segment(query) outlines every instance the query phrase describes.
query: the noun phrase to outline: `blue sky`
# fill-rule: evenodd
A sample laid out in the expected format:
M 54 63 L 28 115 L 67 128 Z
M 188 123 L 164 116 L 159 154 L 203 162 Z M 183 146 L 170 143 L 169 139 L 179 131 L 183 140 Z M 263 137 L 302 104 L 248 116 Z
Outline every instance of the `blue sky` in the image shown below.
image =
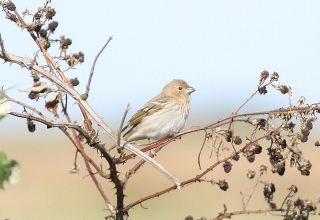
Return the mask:
M 85 1 L 66 1 L 56 0 L 50 5 L 58 11 L 54 19 L 60 23 L 52 38 L 57 38 L 61 35 L 71 38 L 73 42 L 68 52 L 84 51 L 86 62 L 67 73 L 67 77 L 77 76 L 80 80 L 79 92 L 83 93 L 94 57 L 111 34 L 113 39 L 100 57 L 96 66 L 89 101 L 99 114 L 113 126 L 117 126 L 127 103 L 130 102 L 132 106 L 131 115 L 148 100 L 160 92 L 163 86 L 174 78 L 182 78 L 197 90 L 192 95 L 190 121 L 212 112 L 211 121 L 235 110 L 256 88 L 260 72 L 264 70 L 280 72 L 280 82 L 293 87 L 293 101 L 298 100 L 301 95 L 307 96 L 307 102 L 311 103 L 319 101 L 318 94 L 319 89 L 317 76 L 320 68 L 320 18 L 318 14 L 320 7 L 320 1 L 168 1 L 96 1 L 89 3 Z M 22 56 L 32 57 L 36 47 L 25 30 L 22 31 L 9 21 L 2 19 L 0 23 L 0 31 L 5 42 L 7 52 Z M 25 94 L 16 92 L 18 88 L 27 88 L 33 86 L 28 71 L 15 67 L 8 68 L 8 64 L 0 66 L 1 85 L 7 87 L 18 84 L 9 94 L 28 100 Z M 258 105 L 261 109 L 287 107 L 287 97 L 271 92 L 264 97 L 254 99 L 251 107 L 255 110 Z M 20 12 L 27 8 L 34 12 L 44 2 L 39 0 L 28 2 L 20 0 L 15 2 Z M 58 55 L 58 50 L 51 50 L 52 55 Z M 59 46 L 52 45 L 52 49 Z
M 73 70 L 66 72 L 67 77 L 78 77 L 81 83 L 77 88 L 80 94 L 84 92 L 93 59 L 106 41 L 112 35 L 113 39 L 98 60 L 88 101 L 100 116 L 114 129 L 118 128 L 125 107 L 130 101 L 132 108 L 127 117 L 135 113 L 137 109 L 162 90 L 163 86 L 175 78 L 183 79 L 196 89 L 191 98 L 191 109 L 187 128 L 193 125 L 206 124 L 227 116 L 238 108 L 256 89 L 261 71 L 278 72 L 280 76 L 279 82 L 293 88 L 293 105 L 303 95 L 309 104 L 319 102 L 320 38 L 320 1 L 241 1 L 237 0 L 231 1 L 113 1 L 99 0 L 91 1 L 67 0 L 52 0 L 51 6 L 56 9 L 57 13 L 53 20 L 59 21 L 59 25 L 52 38 L 58 39 L 61 34 L 73 40 L 69 52 L 85 52 L 85 62 Z M 81 210 L 90 217 L 99 210 L 98 217 L 104 215 L 103 204 L 92 202 L 87 198 L 97 195 L 96 201 L 102 202 L 94 187 L 94 193 L 89 194 L 92 184 L 88 179 L 89 187 L 74 188 L 81 182 L 76 176 L 74 184 L 63 184 L 71 179 L 66 170 L 72 164 L 74 149 L 59 142 L 69 140 L 55 136 L 54 129 L 47 130 L 45 126 L 37 125 L 38 132 L 31 134 L 27 131 L 25 120 L 7 117 L 1 124 L 0 130 L 4 133 L 3 145 L 9 157 L 20 160 L 25 177 L 21 183 L 21 192 L 13 192 L 19 202 L 12 210 L 21 210 L 21 215 L 34 220 L 33 208 L 27 208 L 25 201 L 18 198 L 35 198 L 40 204 L 44 216 L 58 219 L 53 215 L 47 216 L 47 212 L 63 216 L 69 213 L 77 213 Z M 192 197 L 185 197 L 192 214 L 201 208 L 197 217 L 203 215 L 214 216 L 218 209 L 222 209 L 223 200 L 237 203 L 236 210 L 240 207 L 239 190 L 230 187 L 232 199 L 211 188 L 203 190 L 204 184 L 191 186 L 184 191 L 176 192 L 183 196 L 188 192 L 197 193 Z M 45 114 L 53 118 L 43 107 L 44 103 L 40 100 L 36 103 L 28 99 L 27 94 L 17 90 L 32 87 L 32 80 L 27 70 L 7 63 L 0 66 L 0 85 L 5 87 L 16 86 L 7 92 L 13 97 L 36 107 Z M 1 12 L 0 30 L 7 52 L 24 57 L 32 57 L 37 48 L 26 30 L 21 30 L 11 22 L 2 17 L 6 16 Z M 270 89 L 267 95 L 255 97 L 243 111 L 254 111 L 288 107 L 288 96 Z M 212 191 L 219 199 L 218 204 L 209 202 L 205 204 L 210 207 L 195 207 L 190 198 L 194 199 L 200 191 L 206 195 Z M 15 0 L 19 13 L 27 8 L 34 12 L 43 4 L 45 0 Z M 168 153 L 177 150 L 171 156 L 175 158 L 182 152 L 191 157 L 199 152 L 186 153 L 192 150 L 196 151 L 201 143 L 195 143 L 192 149 L 183 150 L 172 147 Z M 74 121 L 82 122 L 80 114 L 69 98 L 69 113 Z M 168 214 L 162 208 L 175 198 L 151 201 L 165 201 L 165 205 L 155 205 L 156 210 L 150 206 L 150 212 L 157 212 L 161 215 Z M 276 180 L 284 185 L 296 181 L 300 184 L 306 181 L 288 173 L 286 181 Z M 314 189 L 319 180 L 308 182 L 300 192 Z M 137 198 L 145 194 L 145 187 L 139 191 L 132 187 L 130 193 L 130 199 L 134 198 L 131 193 L 137 193 Z M 74 201 L 95 204 L 90 213 L 87 203 L 81 208 L 76 208 Z M 64 206 L 69 202 L 61 203 L 61 194 L 73 200 L 70 207 Z M 53 56 L 59 54 L 58 45 L 52 45 L 49 51 Z M 43 197 L 42 192 L 47 192 L 48 197 L 58 198 L 42 202 Z M 69 185 L 72 195 L 51 190 L 66 190 Z M 147 216 L 145 209 L 136 208 L 131 212 L 140 212 Z M 171 219 L 182 219 L 187 212 L 181 209 L 182 214 Z M 303 149 L 309 151 L 311 157 L 316 157 L 312 147 Z M 73 199 L 73 195 L 82 196 L 85 188 L 85 199 Z M 43 177 L 42 184 L 36 185 L 33 181 Z M 285 194 L 286 186 L 281 186 L 278 191 Z M 59 212 L 48 210 L 61 205 Z M 196 163 L 196 159 L 188 159 L 186 164 Z M 182 174 L 173 170 L 178 166 L 169 166 L 171 172 Z M 12 106 L 15 111 L 22 112 L 21 107 Z M 19 138 L 10 136 L 20 131 Z M 44 168 L 38 164 L 54 164 Z M 49 176 L 38 174 L 44 170 Z M 57 180 L 47 180 L 53 176 L 57 176 Z M 61 60 L 62 70 L 67 68 Z M 176 193 L 167 195 L 179 198 Z M 306 197 L 314 198 L 313 192 Z M 7 213 L 16 213 L 7 208 Z M 31 22 L 32 18 L 28 17 L 27 22 Z M 69 211 L 74 205 L 75 211 Z M 40 129 L 45 129 L 43 136 Z M 172 205 L 180 205 L 180 201 Z M 82 174 L 87 172 L 82 168 Z M 277 195 L 277 201 L 282 198 Z M 216 200 L 213 195 L 210 200 Z M 65 179 L 60 176 L 68 175 Z

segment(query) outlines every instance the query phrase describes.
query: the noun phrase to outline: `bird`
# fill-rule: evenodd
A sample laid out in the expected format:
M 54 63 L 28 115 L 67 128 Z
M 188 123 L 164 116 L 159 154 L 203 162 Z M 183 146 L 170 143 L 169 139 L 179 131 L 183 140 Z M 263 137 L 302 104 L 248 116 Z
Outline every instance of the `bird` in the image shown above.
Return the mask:
M 162 92 L 150 100 L 134 114 L 123 128 L 121 133 L 126 132 L 122 135 L 126 142 L 148 139 L 151 141 L 157 141 L 169 136 L 171 136 L 181 131 L 184 127 L 189 114 L 191 93 L 195 91 L 194 87 L 189 86 L 187 82 L 181 79 L 173 79 L 171 82 L 164 86 Z

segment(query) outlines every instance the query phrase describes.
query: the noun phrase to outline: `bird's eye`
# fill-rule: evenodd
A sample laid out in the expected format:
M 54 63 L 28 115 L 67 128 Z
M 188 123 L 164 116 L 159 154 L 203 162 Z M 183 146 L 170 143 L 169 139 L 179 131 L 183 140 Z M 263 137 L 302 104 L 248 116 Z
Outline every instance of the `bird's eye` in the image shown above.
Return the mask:
M 179 90 L 182 90 L 182 87 L 180 85 Z

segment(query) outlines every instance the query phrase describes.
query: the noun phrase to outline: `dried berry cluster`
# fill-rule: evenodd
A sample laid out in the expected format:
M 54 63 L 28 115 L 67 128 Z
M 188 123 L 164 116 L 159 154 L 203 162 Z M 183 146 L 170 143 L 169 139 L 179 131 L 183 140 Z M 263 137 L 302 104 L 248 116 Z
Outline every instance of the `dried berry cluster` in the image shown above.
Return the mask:
M 317 208 L 316 204 L 309 199 L 305 200 L 299 198 L 294 201 L 289 199 L 287 201 L 287 205 L 288 209 L 292 208 L 293 209 L 292 214 L 287 214 L 284 219 L 285 220 L 308 220 L 309 218 L 310 213 L 314 212 Z
M 270 182 L 266 182 L 264 185 L 263 192 L 264 197 L 267 202 L 270 203 L 273 199 L 273 194 L 276 190 L 276 189 L 274 184 Z
M 31 13 L 31 11 L 27 9 L 21 15 L 17 12 L 15 4 L 10 1 L 0 1 L 0 5 L 6 14 L 6 18 L 17 23 L 22 29 L 27 29 L 41 48 L 41 50 L 48 50 L 50 47 L 52 42 L 56 42 L 60 43 L 60 55 L 55 58 L 65 60 L 69 68 L 75 66 L 76 64 L 84 62 L 84 54 L 83 52 L 67 54 L 68 49 L 72 43 L 72 40 L 62 35 L 59 40 L 50 39 L 50 36 L 54 34 L 58 26 L 58 22 L 52 20 L 56 13 L 55 9 L 49 6 L 50 1 L 46 1 L 45 7 L 39 7 L 35 13 Z M 55 86 L 47 86 L 47 84 L 41 80 L 38 74 L 32 72 L 31 76 L 33 80 L 33 87 L 19 91 L 28 92 L 28 97 L 32 100 L 38 101 L 40 97 L 46 98 L 49 93 L 54 93 L 50 98 L 46 99 L 44 107 L 53 114 L 55 118 L 60 117 L 57 110 L 59 103 L 63 103 L 62 97 L 64 94 L 57 88 L 52 88 Z M 52 63 L 49 63 L 46 58 L 46 65 L 41 65 L 53 74 L 57 74 L 55 67 L 56 68 L 60 68 L 60 64 L 56 61 L 56 66 L 52 66 Z M 29 132 L 35 132 L 35 125 L 33 121 L 28 119 L 27 122 Z M 76 77 L 71 79 L 67 79 L 71 86 L 75 86 L 79 85 L 79 81 Z M 26 16 L 31 16 L 32 22 L 27 24 L 25 21 Z M 39 56 L 35 56 L 33 62 L 37 65 L 42 61 L 37 60 Z
M 5 18 L 10 20 L 16 23 L 18 22 L 18 20 L 17 16 L 13 13 L 11 12 L 15 12 L 16 8 L 15 4 L 13 2 L 9 1 L 3 1 L 5 2 L 0 1 L 0 5 L 3 9 L 6 15 L 6 17 Z
M 246 144 L 237 149 L 236 145 L 242 145 L 242 138 L 235 134 L 235 121 L 241 117 L 246 117 L 246 113 L 239 116 L 235 113 L 230 121 L 223 124 L 229 127 L 224 130 L 219 127 L 210 127 L 212 133 L 208 133 L 206 137 L 206 141 L 209 145 L 216 152 L 218 159 L 222 152 L 230 152 L 234 155 L 230 159 L 223 162 L 222 165 L 225 173 L 231 172 L 233 165 L 230 160 L 238 161 L 241 153 L 251 164 L 255 161 L 257 155 L 265 151 L 268 156 L 271 171 L 281 176 L 285 174 L 286 168 L 286 164 L 290 164 L 290 167 L 296 167 L 300 174 L 308 176 L 312 167 L 311 161 L 303 157 L 303 153 L 298 147 L 307 142 L 314 123 L 316 120 L 315 113 L 320 113 L 320 108 L 318 104 L 309 105 L 305 104 L 305 98 L 302 96 L 298 102 L 299 106 L 294 106 L 291 102 L 291 95 L 292 91 L 290 86 L 272 84 L 279 79 L 279 74 L 275 72 L 270 75 L 268 71 L 263 71 L 260 76 L 259 85 L 257 89 L 257 94 L 266 94 L 269 86 L 289 96 L 289 107 L 286 109 L 282 108 L 268 112 L 268 117 L 247 118 L 243 121 L 251 124 L 254 128 L 250 138 L 246 137 Z M 304 201 L 299 199 L 294 202 L 288 202 L 293 208 L 291 211 L 292 215 L 288 212 L 285 219 L 307 219 L 306 213 L 316 210 L 316 205 L 309 200 Z M 270 182 L 264 182 L 263 195 L 272 210 L 275 210 L 277 206 L 272 200 L 276 189 L 275 184 Z M 246 175 L 250 179 L 256 178 L 256 171 L 249 169 Z M 261 175 L 267 172 L 268 167 L 262 164 L 259 169 Z M 225 180 L 220 182 L 221 189 L 227 190 Z M 298 192 L 296 186 L 293 186 L 289 189 L 294 193 Z M 262 138 L 268 142 L 268 146 L 263 145 Z M 320 141 L 316 141 L 315 146 L 320 146 Z M 257 135 L 262 133 L 264 135 L 258 139 Z M 267 114 L 262 111 L 261 115 Z
M 252 163 L 255 161 L 255 155 L 260 154 L 262 151 L 262 146 L 256 141 L 254 142 L 253 142 L 246 146 L 245 147 L 243 151 L 244 158 L 245 156 L 249 162 Z
M 60 54 L 59 59 L 65 60 L 65 61 L 69 67 L 72 67 L 79 63 L 84 62 L 84 55 L 81 51 L 77 53 L 67 54 L 67 51 L 72 42 L 71 38 L 65 38 L 65 36 L 61 36 L 59 40 L 51 39 L 50 35 L 54 34 L 59 24 L 57 21 L 51 21 L 56 13 L 55 9 L 47 5 L 51 1 L 47 1 L 44 7 L 39 7 L 35 13 L 31 13 L 31 11 L 27 9 L 23 12 L 22 11 L 22 16 L 17 16 L 18 12 L 16 11 L 16 7 L 14 3 L 10 1 L 0 1 L 0 5 L 6 13 L 6 18 L 18 24 L 22 29 L 26 28 L 30 33 L 35 33 L 43 49 L 48 50 L 50 47 L 52 42 L 56 42 L 60 43 Z M 32 22 L 27 24 L 24 20 L 24 17 L 31 14 L 32 18 Z M 47 24 L 47 27 L 44 26 Z

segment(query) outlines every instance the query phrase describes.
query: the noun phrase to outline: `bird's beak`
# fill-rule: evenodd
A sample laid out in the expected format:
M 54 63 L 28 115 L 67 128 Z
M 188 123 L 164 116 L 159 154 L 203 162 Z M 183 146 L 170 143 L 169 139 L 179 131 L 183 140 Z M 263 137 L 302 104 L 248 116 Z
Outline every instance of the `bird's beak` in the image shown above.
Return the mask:
M 190 87 L 186 89 L 186 93 L 190 94 L 196 90 L 192 87 Z

